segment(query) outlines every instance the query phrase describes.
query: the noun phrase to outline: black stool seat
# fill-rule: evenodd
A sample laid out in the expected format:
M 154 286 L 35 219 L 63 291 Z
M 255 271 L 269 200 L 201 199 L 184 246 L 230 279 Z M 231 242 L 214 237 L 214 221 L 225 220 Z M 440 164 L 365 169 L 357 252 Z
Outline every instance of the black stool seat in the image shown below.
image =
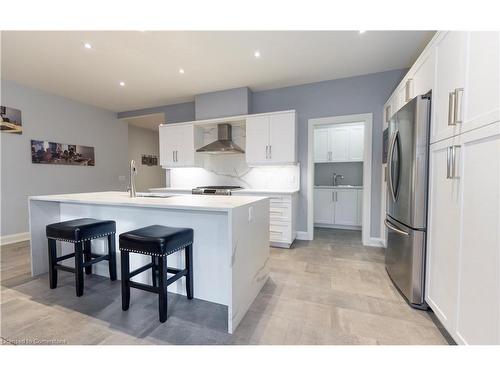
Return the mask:
M 58 270 L 66 271 L 75 273 L 76 289 L 76 295 L 79 297 L 83 295 L 84 287 L 84 272 L 89 276 L 92 272 L 92 265 L 102 261 L 108 261 L 109 271 L 111 280 L 116 280 L 116 268 L 115 239 L 116 225 L 115 221 L 109 220 L 98 220 L 90 218 L 77 219 L 46 225 L 46 234 L 48 241 L 49 269 L 49 285 L 51 289 L 57 288 Z M 92 252 L 92 239 L 107 237 L 108 249 L 108 254 L 97 254 Z M 69 242 L 74 244 L 74 253 L 63 255 L 58 257 L 57 252 L 56 241 L 62 241 Z M 75 257 L 75 268 L 69 267 L 59 262 Z
M 119 238 L 121 251 L 126 251 L 161 257 L 168 255 L 185 248 L 193 242 L 193 229 L 189 228 L 176 228 L 157 225 L 146 226 L 135 230 L 120 234 Z
M 52 239 L 76 243 L 97 238 L 104 237 L 116 232 L 116 226 L 115 221 L 107 220 L 98 220 L 90 218 L 83 218 L 81 219 L 77 219 L 46 225 L 46 233 L 47 237 Z
M 159 322 L 165 322 L 167 318 L 167 286 L 184 276 L 186 281 L 186 294 L 188 299 L 193 299 L 193 228 L 176 228 L 157 225 L 153 225 L 120 234 L 119 241 L 121 256 L 122 302 L 122 310 L 128 310 L 130 302 L 130 289 L 134 288 L 159 294 Z M 185 249 L 185 269 L 179 269 L 167 266 L 167 255 Z M 130 253 L 136 253 L 151 256 L 151 262 L 132 271 L 130 269 Z M 151 269 L 153 286 L 131 280 L 134 276 Z M 175 275 L 167 278 L 167 274 Z

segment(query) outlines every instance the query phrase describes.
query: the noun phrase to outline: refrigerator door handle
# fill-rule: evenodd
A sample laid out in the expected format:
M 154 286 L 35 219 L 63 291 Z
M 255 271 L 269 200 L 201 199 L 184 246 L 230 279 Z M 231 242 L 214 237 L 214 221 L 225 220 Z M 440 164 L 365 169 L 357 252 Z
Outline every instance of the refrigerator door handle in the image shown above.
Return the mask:
M 393 225 L 386 219 L 385 219 L 384 223 L 386 227 L 400 234 L 407 236 L 411 235 L 410 234 L 398 228 Z
M 395 144 L 398 134 L 398 130 L 396 130 L 389 148 L 388 164 L 389 184 L 389 188 L 393 201 L 396 202 L 395 190 L 393 185 L 392 168 L 392 163 L 393 155 Z

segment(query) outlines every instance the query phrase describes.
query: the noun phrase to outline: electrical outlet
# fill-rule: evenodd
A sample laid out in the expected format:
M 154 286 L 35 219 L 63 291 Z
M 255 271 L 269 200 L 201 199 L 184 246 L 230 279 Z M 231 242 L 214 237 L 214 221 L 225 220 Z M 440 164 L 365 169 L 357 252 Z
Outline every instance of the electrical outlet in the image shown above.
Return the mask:
M 121 182 L 125 182 L 126 180 L 126 176 L 118 176 L 119 181 Z

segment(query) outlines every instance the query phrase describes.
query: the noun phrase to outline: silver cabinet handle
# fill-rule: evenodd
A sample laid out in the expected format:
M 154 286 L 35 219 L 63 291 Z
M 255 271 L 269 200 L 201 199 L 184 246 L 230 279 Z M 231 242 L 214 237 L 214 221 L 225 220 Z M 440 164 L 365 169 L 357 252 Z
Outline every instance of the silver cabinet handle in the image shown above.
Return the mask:
M 455 95 L 456 97 L 455 91 L 449 93 L 449 97 L 448 116 L 448 126 L 456 126 L 454 117 L 455 111 Z
M 269 147 L 270 146 L 266 145 L 266 160 L 269 159 L 269 150 L 268 152 Z
M 175 154 L 176 160 L 174 161 L 178 162 L 178 152 L 176 149 Z
M 385 219 L 384 223 L 386 227 L 400 234 L 402 234 L 406 236 L 409 236 L 410 234 L 398 228 L 393 225 L 386 219 Z
M 447 172 L 446 177 L 447 179 L 451 179 L 452 178 L 451 174 L 451 170 L 452 162 L 451 155 L 453 147 L 451 146 L 447 148 Z
M 451 166 L 451 178 L 454 179 L 459 177 L 456 172 L 457 168 L 456 162 L 457 160 L 456 153 L 457 155 L 457 149 L 460 149 L 461 146 L 456 145 L 451 148 L 451 157 L 452 161 Z
M 454 125 L 458 125 L 462 123 L 462 113 L 461 109 L 462 95 L 465 89 L 461 88 L 457 88 L 454 92 L 453 119 Z
M 269 159 L 272 159 L 272 145 L 269 145 Z
M 175 162 L 175 151 L 172 151 L 172 162 Z
M 333 189 L 332 192 L 332 202 L 335 202 L 334 193 Z
M 335 200 L 337 203 L 338 199 L 338 192 L 335 192 Z

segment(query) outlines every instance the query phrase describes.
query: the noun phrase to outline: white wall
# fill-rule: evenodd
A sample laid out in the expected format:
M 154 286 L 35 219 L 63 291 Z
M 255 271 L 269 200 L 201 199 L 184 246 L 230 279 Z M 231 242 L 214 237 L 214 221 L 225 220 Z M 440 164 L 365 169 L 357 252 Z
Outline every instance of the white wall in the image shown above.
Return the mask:
M 140 192 L 146 191 L 150 188 L 157 187 L 165 187 L 165 170 L 158 165 L 156 166 L 141 165 L 141 157 L 143 154 L 148 155 L 156 155 L 159 163 L 159 133 L 160 132 L 130 125 L 128 127 L 128 160 L 135 160 L 138 174 L 136 178 L 136 190 Z
M 23 135 L 1 133 L 1 236 L 28 232 L 28 196 L 33 195 L 112 190 L 125 190 L 128 181 L 119 181 L 119 176 L 128 176 L 128 125 L 117 119 L 115 113 L 31 88 L 9 81 L 0 81 L 1 89 L 1 104 L 22 110 Z M 95 167 L 90 167 L 67 165 L 52 165 L 32 164 L 30 143 L 32 139 L 90 146 L 95 148 Z

